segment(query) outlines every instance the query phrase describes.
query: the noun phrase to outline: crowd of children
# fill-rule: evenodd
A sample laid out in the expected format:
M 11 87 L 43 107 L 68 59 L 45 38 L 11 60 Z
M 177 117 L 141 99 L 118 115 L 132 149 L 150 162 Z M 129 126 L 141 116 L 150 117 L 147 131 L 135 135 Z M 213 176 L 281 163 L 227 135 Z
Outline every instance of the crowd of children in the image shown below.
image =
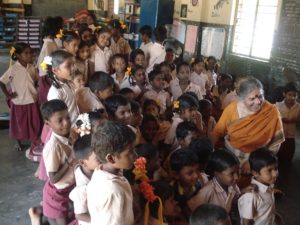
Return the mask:
M 11 113 L 9 135 L 17 141 L 16 150 L 23 150 L 22 140 L 31 140 L 31 145 L 27 152 L 27 157 L 34 161 L 40 160 L 37 173 L 45 182 L 41 207 L 31 208 L 30 213 L 33 225 L 42 225 L 41 215 L 47 218 L 50 225 L 86 224 L 129 225 L 138 224 L 160 225 L 164 224 L 177 225 L 189 224 L 193 225 L 208 224 L 278 224 L 282 222 L 275 212 L 273 187 L 278 175 L 278 158 L 265 147 L 251 153 L 249 157 L 250 168 L 253 176 L 250 186 L 240 191 L 238 185 L 240 174 L 240 161 L 230 150 L 215 148 L 210 140 L 212 131 L 224 108 L 237 99 L 238 81 L 234 84 L 232 75 L 219 73 L 216 57 L 211 56 L 206 59 L 198 58 L 190 64 L 179 59 L 176 63 L 163 46 L 167 33 L 165 27 L 159 26 L 153 30 L 150 26 L 143 26 L 140 30 L 142 42 L 140 49 L 131 49 L 128 43 L 121 35 L 127 24 L 119 20 L 111 20 L 107 26 L 94 26 L 92 30 L 87 24 L 81 24 L 77 30 L 62 31 L 61 19 L 48 17 L 45 21 L 43 45 L 35 66 L 30 45 L 18 42 L 11 52 L 11 58 L 16 61 L 0 78 L 0 86 L 8 101 Z M 300 106 L 296 101 L 299 93 L 293 84 L 288 84 L 284 91 L 284 101 L 276 104 L 281 114 L 286 139 L 278 153 L 279 162 L 285 164 L 291 162 L 295 149 L 295 128 L 300 119 Z M 135 161 L 139 157 L 146 159 L 145 174 L 134 172 L 133 166 L 138 167 Z M 153 32 L 155 42 L 151 42 Z M 74 207 L 69 207 L 70 200 Z

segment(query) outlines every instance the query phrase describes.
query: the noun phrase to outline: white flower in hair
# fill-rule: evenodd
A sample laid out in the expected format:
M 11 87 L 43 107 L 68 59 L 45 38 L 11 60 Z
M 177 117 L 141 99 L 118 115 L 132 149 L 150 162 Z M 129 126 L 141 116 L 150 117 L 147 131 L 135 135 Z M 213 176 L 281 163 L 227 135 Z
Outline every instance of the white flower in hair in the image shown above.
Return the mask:
M 47 55 L 44 59 L 44 62 L 48 65 L 52 65 L 52 57 L 48 56 Z
M 91 133 L 91 126 L 89 118 L 89 115 L 86 113 L 82 114 L 80 114 L 77 119 L 76 123 L 77 127 L 77 132 L 79 133 L 80 137 L 85 136 L 83 135 L 87 135 Z

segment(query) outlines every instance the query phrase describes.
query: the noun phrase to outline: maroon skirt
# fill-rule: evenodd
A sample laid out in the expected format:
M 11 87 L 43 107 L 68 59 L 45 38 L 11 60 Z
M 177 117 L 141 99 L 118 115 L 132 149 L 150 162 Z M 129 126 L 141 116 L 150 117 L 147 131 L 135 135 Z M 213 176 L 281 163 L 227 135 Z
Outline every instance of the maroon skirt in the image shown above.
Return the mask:
M 69 205 L 69 194 L 74 187 L 76 185 L 73 185 L 64 189 L 57 189 L 49 180 L 45 183 L 43 191 L 43 215 L 44 215 L 49 218 L 53 219 L 62 218 L 66 218 L 68 217 Z
M 41 104 L 47 102 L 47 97 L 49 90 L 51 86 L 51 82 L 47 75 L 43 75 L 45 76 L 41 76 L 39 80 L 39 84 L 38 93 L 39 103 Z
M 43 125 L 40 113 L 38 104 L 37 103 L 33 103 L 24 105 L 15 105 L 12 101 L 10 107 L 11 105 L 10 112 L 11 112 L 10 125 L 9 133 L 12 138 L 22 141 L 23 140 L 29 140 L 33 143 L 36 143 L 39 139 L 41 133 L 42 125 Z

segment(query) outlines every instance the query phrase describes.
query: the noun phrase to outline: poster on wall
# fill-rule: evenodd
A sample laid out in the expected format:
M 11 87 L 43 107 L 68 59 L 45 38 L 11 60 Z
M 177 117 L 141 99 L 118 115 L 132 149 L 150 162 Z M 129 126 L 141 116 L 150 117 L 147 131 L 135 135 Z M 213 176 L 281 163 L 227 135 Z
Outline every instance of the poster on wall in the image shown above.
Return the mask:
M 172 37 L 177 40 L 183 44 L 184 44 L 186 31 L 186 25 L 185 23 L 175 19 L 174 21 L 173 19 L 173 23 L 171 33 L 171 37 Z
M 181 6 L 181 10 L 180 17 L 185 18 L 187 18 L 187 14 L 188 10 L 187 11 L 188 6 L 186 4 L 182 4 Z
M 225 5 L 229 5 L 230 4 L 229 0 L 214 0 L 213 4 L 213 8 L 211 14 L 212 17 L 220 17 L 223 9 L 227 6 Z
M 188 25 L 187 28 L 186 33 L 185 44 L 184 48 L 186 52 L 193 54 L 195 53 L 195 50 L 197 42 L 198 30 L 198 26 L 190 25 Z
M 207 27 L 203 27 L 202 30 L 201 49 L 201 55 L 202 55 L 206 57 L 211 56 L 215 56 L 219 61 L 222 57 L 224 48 L 225 40 L 225 29 L 223 28 Z

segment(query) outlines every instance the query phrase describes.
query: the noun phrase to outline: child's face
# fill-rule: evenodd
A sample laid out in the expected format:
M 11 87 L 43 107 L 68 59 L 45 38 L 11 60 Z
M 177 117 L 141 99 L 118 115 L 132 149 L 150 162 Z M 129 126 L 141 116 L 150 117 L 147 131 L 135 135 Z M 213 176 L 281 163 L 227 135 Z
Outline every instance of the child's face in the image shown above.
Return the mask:
M 78 55 L 81 60 L 85 60 L 89 58 L 90 54 L 90 48 L 87 46 L 86 46 L 82 47 L 82 48 L 78 50 Z
M 191 108 L 185 109 L 181 115 L 181 117 L 182 119 L 190 121 L 190 120 L 194 118 L 197 113 L 197 109 L 193 107 Z
M 171 51 L 167 51 L 169 52 L 166 52 L 165 60 L 170 63 L 173 63 L 174 57 L 174 53 Z
M 150 83 L 153 87 L 154 89 L 161 90 L 163 89 L 163 76 L 164 75 L 160 74 L 156 76 L 153 81 L 150 82 Z
M 74 78 L 72 82 L 74 86 L 75 91 L 76 90 L 80 88 L 83 88 L 85 84 L 83 75 L 78 75 L 75 77 Z
M 169 82 L 173 79 L 172 78 L 171 72 L 172 72 L 170 67 L 168 66 L 162 66 L 160 70 L 160 71 L 163 75 L 164 77 L 164 81 L 168 83 L 171 83 Z
M 110 86 L 105 89 L 97 92 L 97 97 L 101 100 L 105 100 L 109 97 L 113 95 L 113 86 Z
M 180 81 L 186 81 L 190 80 L 190 68 L 187 66 L 184 65 L 180 67 L 178 72 L 177 77 Z
M 143 69 L 140 69 L 136 71 L 134 75 L 135 81 L 139 84 L 144 85 L 146 80 L 145 73 Z
M 82 41 L 87 42 L 91 42 L 92 40 L 92 33 L 88 30 L 87 30 L 83 32 L 81 36 Z
M 204 62 L 200 62 L 196 64 L 195 64 L 193 68 L 194 70 L 197 74 L 201 74 L 204 70 Z
M 134 62 L 134 64 L 139 65 L 144 67 L 145 65 L 145 56 L 141 54 L 139 54 L 135 57 Z
M 142 42 L 145 42 L 149 40 L 148 36 L 145 34 L 141 34 L 141 38 Z
M 125 71 L 126 65 L 126 64 L 123 58 L 116 58 L 113 63 L 112 65 L 114 70 L 117 72 L 115 73 L 123 73 Z
M 139 127 L 141 125 L 143 117 L 141 108 L 138 108 L 140 109 L 136 112 L 132 112 L 131 125 L 135 127 Z
M 135 160 L 137 157 L 137 155 L 135 151 L 134 152 L 134 148 L 133 144 L 129 146 L 123 151 L 119 154 L 114 157 L 114 162 L 115 160 L 114 166 L 115 168 L 122 169 L 131 169 Z
M 63 45 L 66 51 L 70 53 L 74 56 L 76 56 L 80 42 L 80 40 L 77 40 L 75 39 L 69 42 L 63 42 Z
M 148 105 L 145 109 L 145 114 L 150 114 L 156 117 L 159 117 L 159 110 L 157 105 L 151 104 L 152 105 Z
M 211 71 L 215 69 L 216 61 L 212 59 L 210 59 L 207 64 L 207 65 L 208 70 L 212 70 Z
M 193 164 L 195 165 L 184 166 L 179 173 L 178 176 L 179 181 L 182 186 L 187 187 L 191 187 L 195 185 L 197 180 L 198 180 L 198 176 L 199 166 L 198 164 Z
M 71 125 L 70 118 L 67 110 L 62 110 L 64 111 L 60 111 L 53 113 L 49 119 L 45 121 L 45 124 L 49 126 L 53 131 L 55 133 L 60 136 L 67 137 L 69 136 Z
M 111 33 L 105 32 L 106 33 L 102 33 L 97 36 L 97 43 L 100 48 L 104 48 L 109 45 L 109 41 L 111 37 Z
M 124 106 L 120 105 L 120 107 L 119 105 L 115 113 L 114 118 L 117 121 L 121 123 L 126 125 L 130 125 L 132 114 L 131 109 L 129 104 L 128 104 Z
M 17 55 L 18 60 L 22 63 L 29 64 L 27 63 L 32 63 L 33 57 L 32 50 L 30 48 L 26 48 L 22 53 L 18 54 Z
M 194 131 L 189 131 L 187 136 L 181 140 L 179 140 L 179 145 L 180 143 L 181 147 L 186 148 L 190 145 L 191 141 L 197 138 L 198 137 L 198 133 Z
M 226 169 L 221 172 L 215 172 L 215 176 L 220 185 L 224 188 L 226 188 L 228 187 L 236 184 L 239 178 L 239 165 L 234 165 L 236 166 L 230 167 Z
M 85 165 L 87 169 L 91 171 L 94 171 L 100 164 L 96 157 L 96 155 L 93 151 L 86 160 L 85 158 L 83 161 L 84 167 Z
M 163 216 L 168 217 L 174 217 L 178 216 L 178 215 L 181 211 L 180 207 L 178 206 L 178 202 L 176 202 L 175 198 L 174 200 L 174 196 L 169 197 L 171 198 L 166 199 L 163 203 Z
M 58 67 L 54 68 L 53 69 L 54 74 L 58 77 L 58 79 L 62 80 L 66 80 L 68 81 L 72 80 L 72 74 L 74 67 L 74 62 L 72 58 L 69 58 L 66 60 L 61 64 Z
M 228 89 L 232 88 L 232 79 L 228 79 L 230 78 L 226 79 L 221 82 L 221 85 L 224 89 Z
M 147 142 L 152 142 L 152 141 L 156 136 L 159 129 L 159 127 L 157 123 L 158 122 L 152 121 L 148 121 L 148 122 L 143 125 L 145 126 L 143 126 L 141 131 L 144 138 Z
M 293 105 L 295 104 L 298 97 L 298 93 L 293 91 L 290 91 L 283 94 L 283 95 L 285 99 L 285 101 L 284 99 L 285 103 Z
M 271 164 L 273 165 L 266 166 L 261 169 L 259 173 L 255 172 L 253 172 L 253 174 L 256 179 L 257 180 L 262 183 L 268 185 L 274 184 L 278 176 L 278 165 L 276 164 Z

